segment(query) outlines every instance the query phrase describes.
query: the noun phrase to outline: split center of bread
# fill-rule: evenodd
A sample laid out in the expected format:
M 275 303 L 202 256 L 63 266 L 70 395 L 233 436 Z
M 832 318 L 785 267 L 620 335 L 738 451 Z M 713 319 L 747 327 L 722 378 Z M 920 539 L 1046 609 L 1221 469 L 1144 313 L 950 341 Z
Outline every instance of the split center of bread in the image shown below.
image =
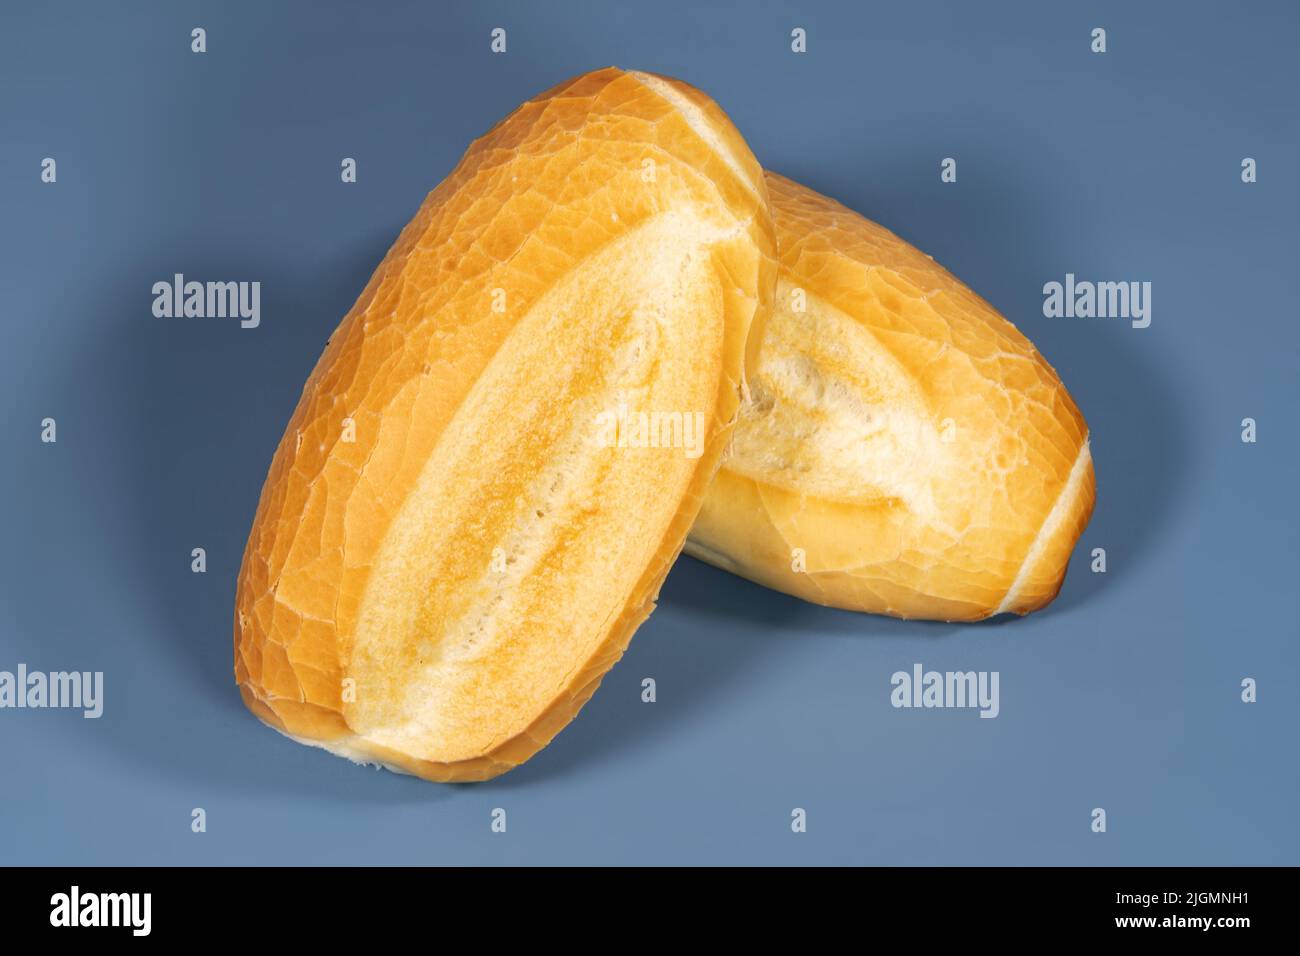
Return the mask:
M 709 247 L 716 229 L 688 216 L 665 213 L 636 228 L 563 279 L 523 316 L 449 423 L 380 547 L 359 607 L 351 659 L 358 694 L 344 714 L 356 733 L 424 759 L 461 760 L 483 752 L 520 733 L 569 680 L 575 661 L 587 661 L 663 540 L 697 464 L 686 449 L 610 445 L 604 422 L 621 408 L 676 413 L 717 429 L 712 419 L 722 362 L 722 325 L 692 318 L 721 312 L 722 297 Z

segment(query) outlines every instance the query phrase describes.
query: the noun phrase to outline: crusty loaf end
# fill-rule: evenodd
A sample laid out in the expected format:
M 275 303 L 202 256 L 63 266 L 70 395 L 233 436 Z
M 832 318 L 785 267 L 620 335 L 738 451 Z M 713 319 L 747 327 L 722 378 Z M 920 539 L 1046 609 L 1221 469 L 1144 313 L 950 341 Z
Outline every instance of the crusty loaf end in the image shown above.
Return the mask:
M 1061 584 L 1070 553 L 1090 514 L 1096 492 L 1086 422 L 1053 369 L 1015 327 L 939 265 L 892 233 L 835 202 L 776 174 L 767 174 L 781 267 L 775 303 L 740 424 L 687 545 L 688 554 L 818 604 L 911 618 L 975 620 L 1006 611 L 1025 614 L 1052 600 Z

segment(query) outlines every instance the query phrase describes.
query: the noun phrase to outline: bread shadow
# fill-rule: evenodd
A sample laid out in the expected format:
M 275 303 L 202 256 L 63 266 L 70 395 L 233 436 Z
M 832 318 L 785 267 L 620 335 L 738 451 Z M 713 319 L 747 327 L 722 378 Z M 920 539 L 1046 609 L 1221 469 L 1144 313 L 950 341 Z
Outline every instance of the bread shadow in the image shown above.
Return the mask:
M 732 575 L 684 555 L 675 563 L 661 592 L 659 606 L 634 637 L 624 657 L 606 676 L 600 688 L 572 723 L 538 756 L 490 785 L 504 789 L 524 787 L 567 774 L 585 772 L 613 760 L 635 760 L 646 751 L 679 734 L 711 706 L 743 687 L 747 675 L 774 656 L 788 651 L 791 642 L 814 641 L 844 632 L 878 636 L 900 634 L 937 639 L 956 635 L 964 626 L 933 622 L 909 622 L 815 606 Z M 649 708 L 641 699 L 644 678 L 654 678 L 657 696 L 672 705 Z
M 889 227 L 934 256 L 988 300 L 1024 332 L 1059 373 L 1088 421 L 1098 484 L 1097 501 L 1091 521 L 1076 546 L 1062 590 L 1053 604 L 1026 618 L 1008 614 L 971 624 L 901 620 L 819 607 L 768 589 L 686 557 L 680 558 L 666 582 L 659 609 L 633 641 L 628 654 L 570 728 L 530 764 L 501 779 L 506 786 L 525 785 L 682 730 L 693 712 L 775 651 L 775 643 L 834 635 L 940 640 L 992 628 L 1014 636 L 1057 614 L 1084 613 L 1090 604 L 1101 601 L 1115 576 L 1130 577 L 1149 557 L 1186 500 L 1190 426 L 1169 371 L 1147 351 L 1151 330 L 1135 330 L 1122 321 L 1048 320 L 1041 316 L 1041 284 L 1063 275 L 1057 264 L 1073 247 L 1064 229 L 1048 225 L 1038 204 L 1012 172 L 992 169 L 986 188 L 933 194 L 929 176 L 930 154 L 944 155 L 937 143 L 908 147 L 917 154 L 888 168 L 866 170 L 876 188 L 839 190 L 840 201 Z M 963 234 L 997 237 L 1000 246 L 978 269 L 943 255 L 941 237 L 952 241 L 954 226 Z M 677 698 L 670 718 L 648 719 L 633 701 L 641 673 L 654 674 Z M 835 196 L 838 187 L 818 182 L 815 169 L 801 167 L 806 149 L 793 162 L 772 168 Z M 1107 574 L 1091 573 L 1093 548 L 1106 549 Z

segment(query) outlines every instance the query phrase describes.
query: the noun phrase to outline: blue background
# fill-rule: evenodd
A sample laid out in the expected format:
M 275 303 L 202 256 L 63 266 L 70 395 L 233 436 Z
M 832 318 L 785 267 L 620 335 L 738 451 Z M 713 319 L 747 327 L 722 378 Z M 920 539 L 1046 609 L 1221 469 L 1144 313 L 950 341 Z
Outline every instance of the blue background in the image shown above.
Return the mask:
M 1296 758 L 1297 382 L 1297 7 L 1280 3 L 762 3 L 11 3 L 0 20 L 0 426 L 3 430 L 0 668 L 104 670 L 107 710 L 98 722 L 68 711 L 0 711 L 0 861 L 31 863 L 1300 863 Z M 445 787 L 364 768 L 280 738 L 244 711 L 232 684 L 231 627 L 235 574 L 266 468 L 310 367 L 400 228 L 473 139 L 525 99 L 570 75 L 611 63 L 684 77 L 720 101 L 763 162 L 883 222 L 943 262 L 1020 326 L 1059 370 L 1092 426 L 1100 498 L 1058 602 L 1034 617 L 973 626 L 909 623 L 816 608 L 683 558 L 668 579 L 660 606 L 582 715 L 532 762 L 490 784 Z M 889 676 L 912 666 L 1001 671 L 1001 716 L 891 708 Z M 151 285 L 172 276 L 262 281 L 262 324 L 153 318 Z M 1154 323 L 1043 318 L 1041 285 L 1069 271 L 1083 279 L 1152 281 Z M 339 182 L 341 157 L 358 158 L 359 183 Z M 489 53 L 492 27 L 508 28 L 508 54 Z M 1109 573 L 1088 572 L 1091 548 L 1107 548 Z M 808 53 L 789 52 L 791 27 L 808 29 Z M 1109 53 L 1089 52 L 1092 27 L 1108 29 Z M 491 808 L 508 810 L 508 834 L 489 833 Z M 58 444 L 38 441 L 43 417 L 58 419 Z M 1242 157 L 1259 160 L 1259 183 L 1240 182 Z M 58 159 L 58 184 L 40 183 L 40 160 Z M 192 27 L 208 29 L 208 53 L 189 52 Z M 1244 676 L 1259 680 L 1259 703 L 1239 701 Z M 208 548 L 208 574 L 189 571 L 194 546 Z M 958 158 L 958 183 L 940 183 L 939 162 Z M 1238 438 L 1244 416 L 1259 420 L 1257 445 Z M 658 680 L 659 703 L 640 703 L 644 676 Z M 191 807 L 207 810 L 208 833 L 190 832 Z M 1092 807 L 1109 812 L 1108 833 L 1090 832 Z M 790 832 L 794 806 L 808 810 L 808 833 Z

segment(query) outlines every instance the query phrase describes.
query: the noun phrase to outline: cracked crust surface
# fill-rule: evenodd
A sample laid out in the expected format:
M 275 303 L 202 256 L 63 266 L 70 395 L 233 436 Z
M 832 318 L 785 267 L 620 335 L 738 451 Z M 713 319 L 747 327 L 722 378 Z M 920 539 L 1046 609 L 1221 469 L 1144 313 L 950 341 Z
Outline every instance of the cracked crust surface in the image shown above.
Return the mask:
M 433 780 L 480 780 L 506 771 L 538 751 L 578 712 L 653 607 L 663 578 L 681 548 L 735 422 L 751 330 L 765 321 L 775 281 L 775 250 L 761 169 L 721 110 L 702 93 L 674 80 L 609 68 L 575 78 L 528 102 L 471 145 L 454 172 L 427 197 L 334 334 L 311 376 L 270 466 L 239 573 L 234 632 L 236 682 L 249 709 L 293 739 Z M 702 416 L 702 453 L 691 456 L 676 448 L 610 446 L 596 439 L 595 419 L 618 407 Z
M 932 259 L 883 228 L 830 199 L 773 173 L 766 173 L 780 261 L 777 296 L 738 428 L 688 542 L 686 552 L 717 566 L 815 603 L 908 618 L 977 620 L 1003 611 L 1026 614 L 1050 602 L 1059 590 L 1071 552 L 1092 511 L 1095 486 L 1086 422 L 1053 369 L 1015 327 Z

